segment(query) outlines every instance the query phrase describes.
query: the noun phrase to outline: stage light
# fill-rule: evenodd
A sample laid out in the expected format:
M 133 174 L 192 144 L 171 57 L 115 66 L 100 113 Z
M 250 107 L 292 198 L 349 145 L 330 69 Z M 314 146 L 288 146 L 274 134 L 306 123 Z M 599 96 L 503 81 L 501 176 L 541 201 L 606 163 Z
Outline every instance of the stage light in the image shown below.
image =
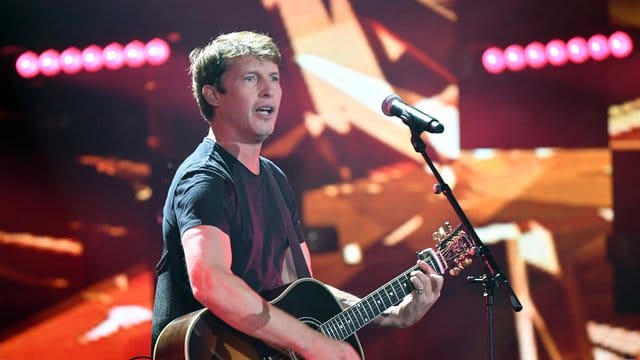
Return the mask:
M 555 66 L 560 66 L 566 64 L 568 60 L 565 45 L 565 43 L 561 40 L 556 39 L 551 41 L 546 45 L 545 50 L 546 56 L 549 63 Z
M 60 63 L 60 55 L 56 50 L 49 49 L 40 54 L 38 63 L 41 73 L 46 76 L 52 76 L 56 75 L 60 72 L 61 68 Z
M 105 47 L 102 54 L 105 68 L 112 70 L 116 70 L 123 67 L 125 63 L 124 48 L 118 43 L 114 42 Z
M 502 50 L 496 47 L 492 47 L 484 51 L 482 58 L 482 62 L 484 67 L 489 73 L 496 74 L 502 72 L 506 67 Z
M 621 31 L 617 31 L 607 38 L 605 35 L 599 34 L 592 35 L 587 41 L 584 37 L 576 36 L 566 42 L 559 39 L 551 40 L 545 45 L 538 41 L 533 41 L 523 49 L 521 45 L 515 44 L 508 46 L 504 50 L 494 46 L 487 49 L 483 52 L 482 61 L 484 67 L 489 73 L 496 74 L 508 69 L 512 71 L 519 71 L 528 66 L 533 69 L 539 69 L 548 64 L 555 66 L 563 66 L 569 61 L 578 64 L 584 63 L 590 58 L 600 62 L 612 55 L 617 58 L 627 57 L 633 50 L 633 42 L 629 35 Z
M 566 45 L 567 52 L 567 56 L 571 62 L 578 64 L 583 63 L 589 58 L 589 52 L 587 46 L 587 42 L 584 38 L 580 37 L 574 37 L 569 40 Z
M 134 68 L 141 67 L 145 62 L 144 45 L 141 41 L 135 40 L 128 43 L 124 48 L 125 62 L 128 66 Z
M 74 47 L 71 47 L 66 49 L 61 53 L 60 57 L 60 61 L 61 69 L 64 73 L 69 74 L 75 74 L 82 70 L 82 54 L 80 50 Z
M 113 42 L 103 48 L 93 43 L 82 50 L 75 47 L 70 47 L 59 53 L 58 50 L 50 49 L 38 54 L 32 51 L 28 51 L 20 55 L 15 63 L 16 70 L 22 78 L 33 78 L 40 74 L 47 76 L 54 76 L 62 72 L 66 74 L 76 74 L 81 71 L 96 72 L 104 68 L 111 70 L 116 70 L 126 66 L 137 68 L 147 64 L 156 66 L 166 63 L 171 54 L 170 46 L 164 39 L 154 38 L 147 43 L 137 40 L 130 41 L 126 46 Z
M 144 52 L 146 59 L 147 63 L 154 65 L 160 65 L 166 62 L 170 55 L 170 48 L 166 41 L 159 38 L 154 38 L 146 44 L 144 48 Z
M 593 60 L 600 61 L 605 59 L 610 56 L 610 52 L 608 43 L 608 39 L 602 34 L 596 34 L 589 38 L 588 43 L 588 50 L 590 55 Z
M 510 45 L 505 49 L 504 54 L 504 58 L 506 65 L 506 67 L 512 71 L 519 71 L 525 68 L 527 64 L 525 59 L 524 50 L 521 45 Z
M 20 55 L 16 61 L 15 65 L 18 73 L 21 77 L 26 78 L 32 78 L 38 75 L 40 70 L 38 64 L 39 59 L 37 54 L 33 52 L 29 51 Z
M 534 69 L 538 69 L 544 67 L 547 63 L 547 59 L 545 55 L 545 47 L 542 43 L 538 42 L 533 42 L 526 46 L 525 51 L 525 59 L 527 63 L 530 67 Z
M 86 71 L 90 72 L 94 72 L 98 71 L 103 68 L 103 64 L 102 49 L 96 45 L 90 45 L 82 51 L 82 57 L 83 67 Z
M 629 35 L 621 31 L 617 31 L 609 37 L 608 41 L 610 52 L 614 57 L 618 58 L 622 58 L 628 56 L 632 52 L 633 48 L 633 42 Z

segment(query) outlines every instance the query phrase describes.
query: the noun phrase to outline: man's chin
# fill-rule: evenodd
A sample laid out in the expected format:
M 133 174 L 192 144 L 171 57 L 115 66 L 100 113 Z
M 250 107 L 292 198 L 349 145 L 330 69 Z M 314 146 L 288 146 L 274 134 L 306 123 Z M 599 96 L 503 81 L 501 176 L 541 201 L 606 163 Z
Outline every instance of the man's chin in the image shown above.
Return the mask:
M 272 133 L 268 133 L 266 134 L 261 134 L 256 136 L 256 143 L 262 144 Z

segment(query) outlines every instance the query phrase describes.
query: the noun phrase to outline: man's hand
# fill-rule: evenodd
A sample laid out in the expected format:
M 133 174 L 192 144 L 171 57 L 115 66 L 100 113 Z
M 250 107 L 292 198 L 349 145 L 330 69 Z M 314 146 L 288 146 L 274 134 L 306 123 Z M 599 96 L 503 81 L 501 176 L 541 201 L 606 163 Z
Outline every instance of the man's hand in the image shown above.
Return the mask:
M 349 343 L 332 339 L 319 333 L 316 334 L 319 336 L 315 336 L 307 348 L 306 348 L 298 353 L 305 359 L 312 360 L 360 360 L 360 356 Z
M 403 299 L 401 303 L 391 308 L 382 316 L 377 318 L 377 324 L 381 326 L 404 327 L 411 326 L 422 318 L 440 296 L 444 280 L 442 276 L 437 274 L 430 266 L 423 261 L 418 260 L 417 265 L 425 272 L 419 271 L 415 271 L 410 274 L 410 280 L 414 288 L 412 292 Z

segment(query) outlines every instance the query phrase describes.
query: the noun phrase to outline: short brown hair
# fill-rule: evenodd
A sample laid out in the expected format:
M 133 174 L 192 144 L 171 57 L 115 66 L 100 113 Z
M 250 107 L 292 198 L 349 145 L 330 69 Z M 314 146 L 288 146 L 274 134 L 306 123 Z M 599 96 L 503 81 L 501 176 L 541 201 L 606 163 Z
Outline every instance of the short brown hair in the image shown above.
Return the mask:
M 189 72 L 192 78 L 192 91 L 202 114 L 206 121 L 210 123 L 215 113 L 215 108 L 208 103 L 204 97 L 202 90 L 204 85 L 213 85 L 222 93 L 226 92 L 221 83 L 222 76 L 233 59 L 243 57 L 252 56 L 262 61 L 270 61 L 279 65 L 281 60 L 281 54 L 273 39 L 267 35 L 249 31 L 226 33 L 218 36 L 209 42 L 206 46 L 192 50 L 189 56 L 190 62 Z

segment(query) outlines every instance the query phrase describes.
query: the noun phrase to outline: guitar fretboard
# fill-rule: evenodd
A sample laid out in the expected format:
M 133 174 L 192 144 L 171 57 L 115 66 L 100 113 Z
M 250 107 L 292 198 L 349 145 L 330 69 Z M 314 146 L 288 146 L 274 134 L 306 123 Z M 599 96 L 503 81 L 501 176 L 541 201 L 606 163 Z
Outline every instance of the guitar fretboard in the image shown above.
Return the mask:
M 410 273 L 420 268 L 416 265 L 399 275 L 359 301 L 333 317 L 321 325 L 319 330 L 326 335 L 335 339 L 344 340 L 366 325 L 389 308 L 397 304 L 414 289 L 410 281 Z M 432 251 L 423 260 L 439 273 L 444 271 L 442 265 L 438 260 Z

